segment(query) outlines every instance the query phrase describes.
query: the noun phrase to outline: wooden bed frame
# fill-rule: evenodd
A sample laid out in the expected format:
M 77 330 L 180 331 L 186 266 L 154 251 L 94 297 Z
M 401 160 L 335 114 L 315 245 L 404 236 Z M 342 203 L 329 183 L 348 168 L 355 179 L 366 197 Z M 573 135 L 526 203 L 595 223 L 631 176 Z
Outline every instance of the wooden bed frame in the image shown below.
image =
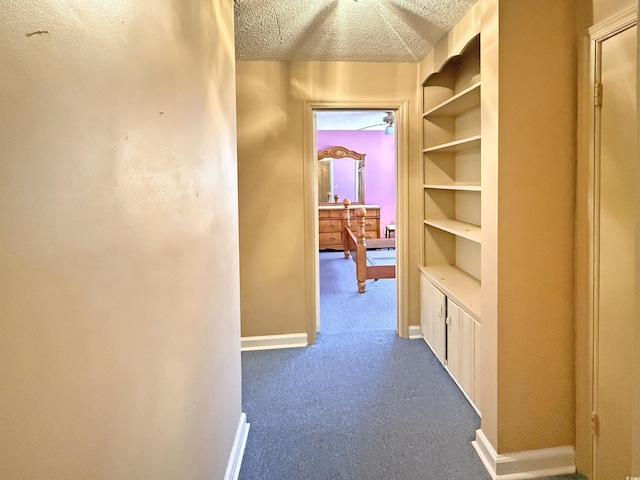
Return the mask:
M 352 227 L 350 215 L 350 200 L 346 199 L 343 202 L 345 210 L 343 218 L 342 241 L 344 248 L 345 259 L 352 258 L 356 265 L 356 275 L 359 293 L 365 293 L 367 279 L 396 278 L 396 265 L 367 265 L 367 248 L 395 248 L 395 238 L 373 239 L 365 240 L 365 222 L 366 208 L 360 207 L 355 209 L 355 229 Z

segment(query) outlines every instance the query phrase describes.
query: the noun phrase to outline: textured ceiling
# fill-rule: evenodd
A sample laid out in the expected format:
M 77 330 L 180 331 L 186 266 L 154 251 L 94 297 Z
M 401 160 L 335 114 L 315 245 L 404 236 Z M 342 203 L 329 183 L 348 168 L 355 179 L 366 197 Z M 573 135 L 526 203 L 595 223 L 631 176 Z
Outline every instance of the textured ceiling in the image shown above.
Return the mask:
M 466 13 L 476 0 L 234 0 L 236 59 L 247 61 L 261 60 L 274 61 L 332 61 L 410 63 L 420 61 L 445 33 Z

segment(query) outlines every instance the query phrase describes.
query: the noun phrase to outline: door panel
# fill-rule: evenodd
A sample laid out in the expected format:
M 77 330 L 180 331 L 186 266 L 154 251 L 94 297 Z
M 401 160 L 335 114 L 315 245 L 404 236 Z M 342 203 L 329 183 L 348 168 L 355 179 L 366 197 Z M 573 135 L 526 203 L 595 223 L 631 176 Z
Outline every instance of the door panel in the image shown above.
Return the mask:
M 440 361 L 444 364 L 446 356 L 446 328 L 445 324 L 446 306 L 446 296 L 425 278 L 420 276 L 421 302 L 421 330 L 425 339 Z
M 475 358 L 474 323 L 474 319 L 451 300 L 447 300 L 448 331 L 447 336 L 447 367 L 451 373 L 472 400 L 475 400 L 475 394 L 474 390 L 475 386 L 474 376 L 475 372 Z
M 596 285 L 598 294 L 594 338 L 594 409 L 598 416 L 599 432 L 594 437 L 594 478 L 604 479 L 625 478 L 631 475 L 631 445 L 632 393 L 634 308 L 634 228 L 634 174 L 636 162 L 636 47 L 637 27 L 633 27 L 603 41 L 601 53 L 601 81 L 603 89 L 603 98 L 600 115 L 599 181 L 595 187 L 598 192 L 599 236 L 599 267 L 596 273 Z

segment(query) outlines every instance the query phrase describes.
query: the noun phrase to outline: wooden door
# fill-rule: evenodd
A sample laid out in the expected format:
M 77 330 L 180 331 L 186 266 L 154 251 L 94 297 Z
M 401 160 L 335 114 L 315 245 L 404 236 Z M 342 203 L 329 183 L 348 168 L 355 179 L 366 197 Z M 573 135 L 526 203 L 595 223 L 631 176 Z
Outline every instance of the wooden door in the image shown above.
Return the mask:
M 445 364 L 446 354 L 446 328 L 445 324 L 446 310 L 446 296 L 425 278 L 420 276 L 421 300 L 420 316 L 421 326 L 421 330 L 424 338 L 439 359 L 441 363 Z
M 594 282 L 595 289 L 594 350 L 594 434 L 593 438 L 594 464 L 594 478 L 601 479 L 627 478 L 632 475 L 631 468 L 633 357 L 633 337 L 635 316 L 634 283 L 634 231 L 635 227 L 634 182 L 636 163 L 636 72 L 637 26 L 632 26 L 600 42 L 599 59 L 596 64 L 602 86 L 602 101 L 597 114 L 600 143 L 595 152 L 596 162 L 596 217 L 599 221 L 596 231 Z

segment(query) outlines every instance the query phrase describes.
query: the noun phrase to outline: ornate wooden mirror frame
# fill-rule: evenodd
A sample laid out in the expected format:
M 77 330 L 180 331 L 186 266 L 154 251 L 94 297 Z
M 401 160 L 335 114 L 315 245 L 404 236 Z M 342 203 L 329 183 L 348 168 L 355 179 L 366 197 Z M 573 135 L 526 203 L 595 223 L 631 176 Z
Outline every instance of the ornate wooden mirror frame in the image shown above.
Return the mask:
M 350 199 L 352 204 L 365 204 L 365 189 L 364 180 L 365 154 L 358 153 L 341 146 L 333 146 L 318 152 L 318 162 L 324 159 L 346 159 L 350 158 L 356 160 L 355 177 L 355 190 L 358 196 L 358 199 Z M 321 187 L 322 175 L 321 168 L 318 169 L 319 203 L 323 205 L 335 203 L 331 201 L 325 202 L 322 201 L 325 195 L 326 188 Z M 333 188 L 330 188 L 329 195 L 333 192 Z M 320 163 L 317 165 L 320 167 Z

